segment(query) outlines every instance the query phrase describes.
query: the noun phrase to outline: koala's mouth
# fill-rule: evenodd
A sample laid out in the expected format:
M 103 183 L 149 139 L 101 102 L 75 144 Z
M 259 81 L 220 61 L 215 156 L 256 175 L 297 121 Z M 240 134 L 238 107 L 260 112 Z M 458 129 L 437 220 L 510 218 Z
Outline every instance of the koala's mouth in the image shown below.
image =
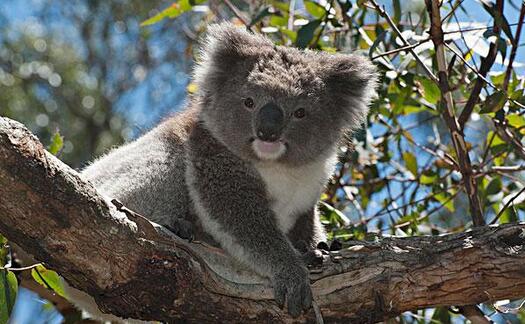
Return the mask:
M 257 157 L 263 160 L 275 160 L 281 157 L 285 152 L 287 148 L 286 144 L 283 140 L 279 140 L 271 142 L 265 141 L 258 139 L 253 139 L 251 145 L 252 143 L 252 148 L 255 153 Z

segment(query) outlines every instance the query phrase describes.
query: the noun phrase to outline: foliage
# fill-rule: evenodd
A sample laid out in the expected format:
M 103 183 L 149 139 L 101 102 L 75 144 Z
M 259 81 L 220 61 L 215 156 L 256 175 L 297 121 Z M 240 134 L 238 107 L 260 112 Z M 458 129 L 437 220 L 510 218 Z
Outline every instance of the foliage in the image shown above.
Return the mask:
M 445 70 L 439 67 L 439 54 L 429 34 L 431 20 L 424 1 L 388 1 L 386 8 L 374 1 L 356 0 L 282 1 L 276 0 L 260 1 L 244 0 L 216 2 L 198 0 L 177 0 L 165 4 L 124 1 L 125 5 L 112 2 L 93 1 L 85 7 L 91 17 L 105 17 L 96 23 L 82 15 L 76 6 L 65 1 L 53 6 L 63 8 L 78 30 L 83 51 L 76 50 L 72 43 L 58 41 L 55 33 L 36 34 L 24 31 L 18 38 L 0 37 L 0 112 L 27 124 L 50 144 L 50 150 L 68 162 L 78 165 L 131 135 L 130 124 L 141 121 L 130 117 L 130 111 L 118 107 L 120 98 L 137 98 L 129 95 L 167 68 L 165 62 L 179 61 L 178 71 L 188 71 L 191 61 L 184 59 L 195 52 L 195 42 L 208 24 L 219 19 L 228 19 L 257 33 L 264 33 L 277 44 L 333 52 L 354 52 L 369 56 L 382 72 L 381 82 L 366 125 L 354 135 L 353 143 L 340 147 L 341 158 L 336 173 L 323 195 L 320 210 L 331 239 L 366 239 L 389 234 L 408 236 L 464 231 L 473 226 L 474 217 L 479 216 L 482 222 L 500 224 L 524 220 L 525 207 L 524 164 L 525 108 L 523 53 L 519 32 L 525 5 L 516 1 L 472 2 L 451 0 L 443 1 L 440 11 L 443 26 Z M 399 318 L 398 322 L 456 322 L 464 317 L 444 308 L 413 311 Z M 480 308 L 495 321 L 517 321 L 525 316 L 522 310 L 516 315 L 499 313 L 500 308 L 487 304 Z M 159 101 L 171 104 L 174 99 L 164 92 Z M 124 35 L 131 38 L 119 43 L 111 40 Z M 123 24 L 127 27 L 120 33 L 113 31 Z M 172 79 L 175 72 L 171 69 L 165 78 Z M 129 52 L 123 59 L 114 53 Z M 157 117 L 168 109 L 158 108 Z M 122 102 L 124 106 L 133 103 L 132 99 Z M 192 92 L 196 86 L 189 84 L 187 90 Z M 175 31 L 185 31 L 181 39 Z M 449 90 L 452 102 L 445 100 Z M 476 13 L 478 19 L 470 18 L 469 14 Z M 439 76 L 446 84 L 436 81 Z
M 446 43 L 444 57 L 447 64 L 444 80 L 448 85 L 444 87 L 436 78 L 440 75 L 439 56 L 428 32 L 431 20 L 423 1 L 410 1 L 408 10 L 395 0 L 389 10 L 373 1 L 333 1 L 270 1 L 262 3 L 237 1 L 227 2 L 223 8 L 211 8 L 202 20 L 206 23 L 228 12 L 231 20 L 255 32 L 268 34 L 277 44 L 335 52 L 352 51 L 368 55 L 378 66 L 384 74 L 367 123 L 355 137 L 355 147 L 341 146 L 342 157 L 333 180 L 323 195 L 320 210 L 331 237 L 341 239 L 366 239 L 372 232 L 405 235 L 436 234 L 453 231 L 463 231 L 473 226 L 474 214 L 478 214 L 482 223 L 502 223 L 523 220 L 525 208 L 522 177 L 524 150 L 522 143 L 525 125 L 524 77 L 519 77 L 514 67 L 523 64 L 510 57 L 518 48 L 517 28 L 512 28 L 503 9 L 503 1 L 492 3 L 486 1 L 476 6 L 493 20 L 489 26 L 473 22 L 459 22 L 459 12 L 467 10 L 461 1 L 444 2 L 440 11 Z M 451 315 L 446 308 L 435 309 L 432 321 L 451 322 Z M 178 11 L 176 15 L 161 14 L 147 20 L 145 25 L 182 14 Z M 496 64 L 491 51 L 506 59 L 506 64 Z M 421 316 L 414 312 L 399 320 L 414 321 Z M 446 101 L 448 86 L 451 92 L 452 104 Z M 172 8 L 189 2 L 180 1 L 173 4 Z M 452 140 L 456 128 L 460 138 Z M 447 109 L 452 112 L 453 119 L 447 118 Z M 472 46 L 473 37 L 480 45 Z M 465 183 L 475 181 L 470 189 Z M 477 79 L 489 81 L 477 84 Z

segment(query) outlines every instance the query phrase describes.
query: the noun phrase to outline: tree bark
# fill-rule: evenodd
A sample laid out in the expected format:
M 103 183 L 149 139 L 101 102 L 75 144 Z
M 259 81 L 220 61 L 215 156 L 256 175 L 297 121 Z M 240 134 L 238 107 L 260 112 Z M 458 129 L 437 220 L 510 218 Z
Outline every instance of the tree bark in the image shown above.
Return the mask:
M 219 249 L 197 242 L 189 243 L 172 235 L 161 227 L 133 214 L 119 212 L 76 172 L 47 152 L 38 139 L 19 123 L 6 118 L 0 118 L 0 232 L 13 242 L 62 275 L 71 285 L 92 295 L 102 310 L 122 317 L 173 322 L 184 320 L 188 322 L 290 322 L 294 321 L 272 301 L 272 290 L 267 280 L 242 267 Z M 363 323 L 380 321 L 406 311 L 429 307 L 453 305 L 460 306 L 525 296 L 525 223 L 496 226 L 484 226 L 465 233 L 407 238 L 379 237 L 373 242 L 351 241 L 343 250 L 331 253 L 320 268 L 312 269 L 311 278 L 315 302 L 319 307 L 325 322 Z M 295 321 L 302 322 L 315 322 L 315 311 L 311 310 Z

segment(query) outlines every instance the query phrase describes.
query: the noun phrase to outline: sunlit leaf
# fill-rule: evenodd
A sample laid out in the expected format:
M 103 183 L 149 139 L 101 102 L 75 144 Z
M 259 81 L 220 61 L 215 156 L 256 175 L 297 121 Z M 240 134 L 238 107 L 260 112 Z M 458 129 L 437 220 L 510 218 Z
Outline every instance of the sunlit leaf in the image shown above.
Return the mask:
M 47 269 L 42 265 L 38 265 L 38 266 L 32 269 L 31 274 L 34 280 L 45 287 L 50 288 L 60 296 L 65 297 L 64 288 L 60 276 L 54 271 Z
M 0 323 L 7 323 L 15 302 L 18 289 L 18 283 L 16 277 L 13 272 L 6 270 L 0 270 Z
M 323 17 L 326 13 L 326 11 L 324 7 L 317 3 L 313 1 L 306 0 L 304 3 L 305 8 L 313 17 L 318 19 Z
M 170 6 L 154 16 L 142 22 L 139 26 L 146 26 L 154 24 L 161 21 L 165 18 L 172 18 L 172 19 L 177 17 L 183 13 L 189 11 L 194 5 L 198 5 L 207 1 L 205 0 L 179 0 Z
M 435 173 L 431 172 L 425 172 L 423 173 L 422 173 L 419 179 L 419 182 L 422 184 L 429 185 L 433 184 L 438 180 L 438 176 Z
M 403 155 L 403 159 L 408 170 L 415 176 L 417 176 L 417 161 L 414 155 L 410 152 L 404 152 Z
M 328 204 L 322 201 L 320 203 L 322 208 L 326 211 L 326 214 L 332 223 L 337 223 L 342 226 L 348 225 L 351 223 L 350 222 L 347 216 L 342 213 L 342 212 Z
M 422 92 L 423 98 L 427 101 L 432 104 L 436 104 L 439 100 L 441 95 L 439 88 L 432 80 L 428 79 L 419 79 L 419 81 L 422 87 Z
M 58 130 L 52 137 L 51 140 L 51 142 L 47 149 L 51 154 L 56 155 L 58 154 L 63 147 L 63 138 L 60 134 Z
M 448 211 L 453 212 L 454 212 L 455 208 L 454 206 L 454 202 L 448 194 L 444 193 L 440 193 L 435 195 L 434 196 L 435 201 L 436 200 L 444 206 Z

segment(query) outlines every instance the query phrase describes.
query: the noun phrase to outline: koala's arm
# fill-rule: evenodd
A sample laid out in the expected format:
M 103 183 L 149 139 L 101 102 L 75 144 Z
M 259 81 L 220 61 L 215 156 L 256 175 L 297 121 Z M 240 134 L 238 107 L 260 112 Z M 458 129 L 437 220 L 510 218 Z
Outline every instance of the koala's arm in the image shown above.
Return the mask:
M 270 203 L 266 197 L 264 184 L 253 167 L 235 156 L 213 138 L 201 125 L 193 131 L 189 141 L 189 158 L 186 177 L 190 191 L 190 195 L 204 228 L 229 253 L 258 272 L 270 278 L 274 286 L 275 299 L 282 307 L 286 298 L 289 313 L 293 316 L 298 316 L 302 310 L 310 307 L 312 299 L 307 270 L 288 238 L 278 228 L 275 216 L 270 208 Z
M 313 207 L 309 210 L 301 214 L 297 219 L 296 223 L 288 233 L 287 236 L 295 247 L 303 253 L 305 248 L 315 249 L 318 243 L 326 240 L 326 233 L 319 219 L 318 211 L 316 207 Z

